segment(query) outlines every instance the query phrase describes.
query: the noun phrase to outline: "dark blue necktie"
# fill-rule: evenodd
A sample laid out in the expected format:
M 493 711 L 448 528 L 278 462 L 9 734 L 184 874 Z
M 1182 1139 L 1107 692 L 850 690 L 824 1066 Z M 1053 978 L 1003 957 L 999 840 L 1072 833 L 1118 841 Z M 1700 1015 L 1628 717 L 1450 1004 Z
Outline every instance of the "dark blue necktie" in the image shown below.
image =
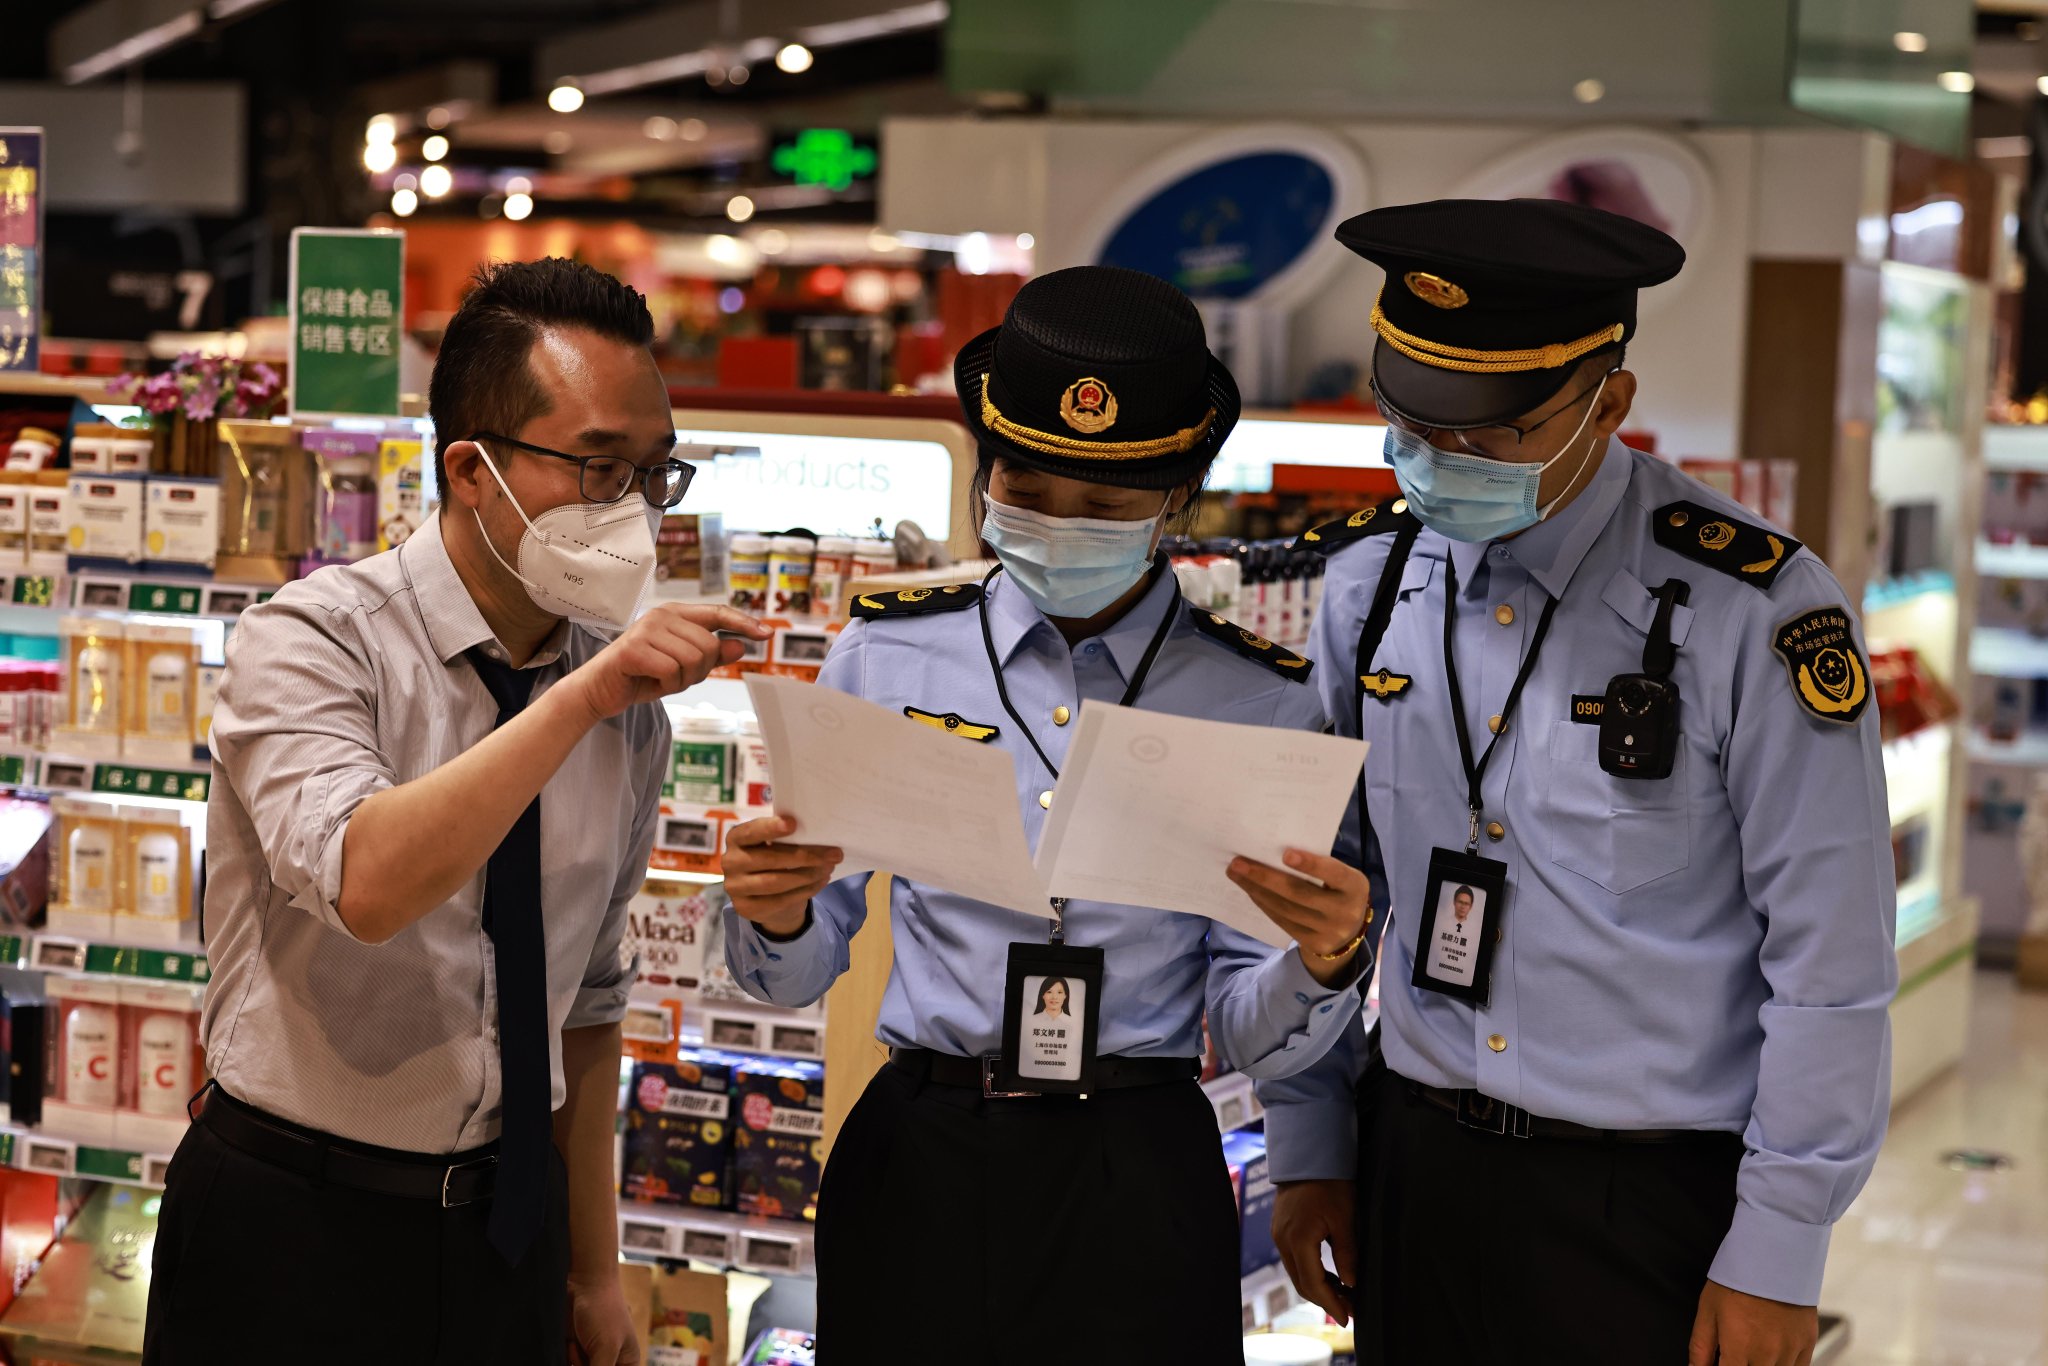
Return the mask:
M 502 1125 L 494 1204 L 488 1224 L 488 1238 L 509 1266 L 519 1266 L 544 1221 L 552 1121 L 552 1088 L 547 1020 L 546 954 L 541 899 L 541 805 L 538 795 L 518 817 L 488 862 L 481 921 L 495 949 Z M 466 656 L 499 706 L 495 729 L 517 716 L 529 700 L 535 672 L 516 670 L 473 649 Z

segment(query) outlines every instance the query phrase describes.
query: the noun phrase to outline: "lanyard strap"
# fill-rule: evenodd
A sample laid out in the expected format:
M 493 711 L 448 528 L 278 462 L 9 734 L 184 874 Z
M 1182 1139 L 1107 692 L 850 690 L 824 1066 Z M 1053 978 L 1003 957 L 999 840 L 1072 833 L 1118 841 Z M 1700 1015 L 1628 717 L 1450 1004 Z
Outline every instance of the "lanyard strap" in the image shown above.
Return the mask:
M 1476 763 L 1466 721 L 1461 689 L 1455 663 L 1454 640 L 1455 605 L 1458 587 L 1454 560 L 1446 555 L 1446 595 L 1444 615 L 1444 660 L 1454 724 L 1467 783 L 1470 818 L 1467 854 L 1477 854 L 1478 831 L 1483 812 L 1482 781 L 1488 762 L 1507 729 L 1523 690 L 1532 674 L 1558 602 L 1557 598 L 1547 598 L 1528 650 L 1501 712 L 1499 727 Z
M 1057 783 L 1059 771 L 1013 704 L 1006 688 L 1003 668 L 995 650 L 987 606 L 988 589 L 993 580 L 1003 570 L 1000 564 L 990 570 L 982 582 L 983 591 L 978 607 L 985 647 L 1002 706 Z M 1120 705 L 1130 707 L 1136 701 L 1176 617 L 1181 598 L 1176 582 L 1175 591 L 1121 700 Z M 1170 561 L 1162 552 L 1155 561 L 1154 571 L 1172 574 Z

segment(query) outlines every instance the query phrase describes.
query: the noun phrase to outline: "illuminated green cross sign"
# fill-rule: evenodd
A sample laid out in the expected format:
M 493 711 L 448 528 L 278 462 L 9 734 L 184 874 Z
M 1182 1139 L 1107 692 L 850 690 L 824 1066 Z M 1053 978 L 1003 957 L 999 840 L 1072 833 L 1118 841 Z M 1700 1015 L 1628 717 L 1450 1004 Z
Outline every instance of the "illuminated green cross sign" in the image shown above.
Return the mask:
M 834 129 L 807 129 L 796 135 L 794 141 L 778 145 L 773 152 L 772 165 L 777 172 L 791 176 L 798 185 L 819 185 L 838 191 L 847 190 L 855 179 L 874 176 L 877 168 L 877 153 L 873 147 L 858 145 L 848 131 Z

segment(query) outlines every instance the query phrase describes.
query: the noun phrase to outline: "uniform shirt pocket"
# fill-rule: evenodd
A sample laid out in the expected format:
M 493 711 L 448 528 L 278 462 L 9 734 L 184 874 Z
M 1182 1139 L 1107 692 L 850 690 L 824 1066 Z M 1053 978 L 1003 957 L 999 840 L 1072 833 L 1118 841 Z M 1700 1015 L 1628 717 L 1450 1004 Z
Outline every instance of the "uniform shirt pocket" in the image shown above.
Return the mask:
M 1690 857 L 1689 809 L 1685 800 L 1688 757 L 1682 742 L 1671 776 L 1660 780 L 1620 779 L 1602 770 L 1598 762 L 1599 727 L 1566 720 L 1554 723 L 1550 743 L 1551 861 L 1619 896 L 1687 868 Z

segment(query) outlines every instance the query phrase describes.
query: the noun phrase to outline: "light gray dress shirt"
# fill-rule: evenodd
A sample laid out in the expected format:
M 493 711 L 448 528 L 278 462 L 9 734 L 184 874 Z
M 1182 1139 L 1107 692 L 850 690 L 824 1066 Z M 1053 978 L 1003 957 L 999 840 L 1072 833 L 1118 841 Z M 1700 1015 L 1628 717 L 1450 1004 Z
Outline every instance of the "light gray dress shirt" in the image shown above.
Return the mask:
M 496 1139 L 501 1121 L 494 948 L 481 926 L 482 870 L 459 894 L 380 946 L 357 941 L 337 916 L 345 831 L 355 807 L 382 790 L 423 776 L 463 754 L 492 731 L 498 709 L 463 653 L 473 647 L 504 654 L 452 565 L 435 518 L 403 546 L 348 567 L 325 569 L 245 613 L 233 633 L 213 724 L 204 923 L 212 972 L 202 1025 L 209 1069 L 227 1093 L 280 1117 L 358 1142 L 423 1153 L 458 1152 Z M 546 927 L 553 1105 L 565 1100 L 559 1031 L 619 1021 L 634 971 L 623 950 L 627 903 L 644 879 L 670 747 L 670 727 L 660 703 L 643 704 L 593 729 L 572 752 L 542 792 L 542 902 Z M 537 672 L 535 699 L 608 643 L 597 633 L 565 623 L 527 666 Z M 467 813 L 451 809 L 440 816 L 453 828 Z

